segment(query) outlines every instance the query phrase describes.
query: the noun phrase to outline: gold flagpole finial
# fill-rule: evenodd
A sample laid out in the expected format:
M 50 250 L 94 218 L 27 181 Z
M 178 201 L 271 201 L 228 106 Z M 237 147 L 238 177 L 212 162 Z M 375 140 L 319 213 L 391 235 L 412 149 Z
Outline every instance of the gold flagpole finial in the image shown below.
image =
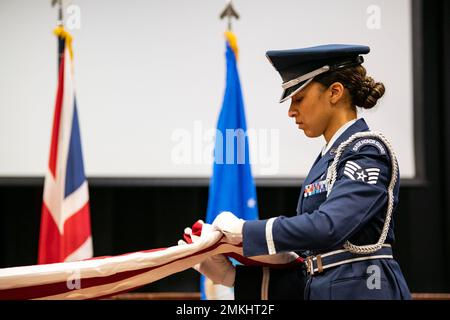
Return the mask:
M 51 0 L 51 3 L 52 7 L 58 6 L 58 15 L 57 26 L 63 26 L 64 22 L 63 11 L 63 5 L 62 0 Z
M 231 31 L 232 29 L 232 18 L 234 18 L 237 20 L 239 19 L 239 15 L 232 5 L 232 1 L 230 0 L 229 0 L 225 8 L 220 15 L 220 19 L 224 19 L 226 17 L 228 20 L 228 31 Z
M 58 6 L 58 16 L 57 25 L 55 29 L 54 28 L 54 33 L 57 37 L 65 40 L 65 44 L 69 50 L 70 56 L 72 60 L 73 58 L 72 39 L 72 35 L 64 29 L 64 17 L 63 13 L 64 9 L 63 4 L 63 0 L 51 0 L 51 3 L 52 7 Z

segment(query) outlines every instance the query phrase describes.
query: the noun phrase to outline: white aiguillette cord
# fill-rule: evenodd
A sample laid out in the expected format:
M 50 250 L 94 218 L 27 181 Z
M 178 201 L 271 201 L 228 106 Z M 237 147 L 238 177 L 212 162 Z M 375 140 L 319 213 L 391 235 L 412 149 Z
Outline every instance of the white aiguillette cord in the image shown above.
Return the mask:
M 327 174 L 327 182 L 328 188 L 327 197 L 328 197 L 337 178 L 337 167 L 341 156 L 345 148 L 350 144 L 357 139 L 370 137 L 379 139 L 386 145 L 391 162 L 392 169 L 391 178 L 388 188 L 388 205 L 384 225 L 378 242 L 374 244 L 361 246 L 356 246 L 348 241 L 344 244 L 344 248 L 353 253 L 360 254 L 366 254 L 375 252 L 381 248 L 385 242 L 388 233 L 394 206 L 394 196 L 393 192 L 397 181 L 398 167 L 395 154 L 390 143 L 381 133 L 373 132 L 360 132 L 353 135 L 348 139 L 339 145 L 333 162 Z

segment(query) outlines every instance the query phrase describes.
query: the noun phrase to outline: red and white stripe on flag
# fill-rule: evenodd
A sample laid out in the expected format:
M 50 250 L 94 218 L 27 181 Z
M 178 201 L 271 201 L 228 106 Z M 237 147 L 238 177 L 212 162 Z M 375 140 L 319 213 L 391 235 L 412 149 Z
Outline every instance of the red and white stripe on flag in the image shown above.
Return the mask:
M 191 242 L 191 235 L 184 234 L 184 239 L 188 244 L 150 250 L 109 257 L 99 257 L 82 261 L 58 263 L 0 269 L 0 300 L 21 299 L 98 299 L 129 291 L 181 271 L 188 269 L 214 255 L 225 254 L 237 260 L 245 265 L 262 266 L 274 268 L 296 268 L 303 263 L 303 259 L 294 253 L 286 253 L 248 258 L 243 256 L 242 245 L 232 245 L 225 242 L 223 235 L 210 227 L 209 232 L 203 233 L 203 225 L 197 222 L 192 228 L 192 234 L 200 238 L 195 242 Z
M 51 143 L 48 169 L 45 179 L 40 231 L 38 263 L 42 264 L 69 261 L 75 261 L 89 258 L 93 256 L 90 220 L 89 199 L 88 186 L 84 171 L 77 107 L 74 86 L 72 62 L 68 44 L 66 45 L 61 60 L 51 139 Z

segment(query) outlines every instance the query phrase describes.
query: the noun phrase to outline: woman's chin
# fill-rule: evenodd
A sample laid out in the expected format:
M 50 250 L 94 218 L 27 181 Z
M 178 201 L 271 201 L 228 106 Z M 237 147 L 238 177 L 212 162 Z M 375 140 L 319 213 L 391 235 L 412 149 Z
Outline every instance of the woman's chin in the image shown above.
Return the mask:
M 320 136 L 320 134 L 317 134 L 309 130 L 305 129 L 303 129 L 303 130 L 305 134 L 308 138 L 315 138 Z

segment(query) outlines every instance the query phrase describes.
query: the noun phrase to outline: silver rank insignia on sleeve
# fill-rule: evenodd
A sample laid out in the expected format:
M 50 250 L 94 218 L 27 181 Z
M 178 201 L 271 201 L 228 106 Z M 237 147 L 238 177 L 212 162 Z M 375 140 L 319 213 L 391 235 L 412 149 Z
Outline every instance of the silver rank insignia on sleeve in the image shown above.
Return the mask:
M 347 161 L 345 165 L 344 171 L 344 175 L 348 177 L 353 180 L 358 180 L 371 184 L 376 184 L 378 180 L 380 169 L 378 168 L 363 168 L 355 162 L 353 161 Z

